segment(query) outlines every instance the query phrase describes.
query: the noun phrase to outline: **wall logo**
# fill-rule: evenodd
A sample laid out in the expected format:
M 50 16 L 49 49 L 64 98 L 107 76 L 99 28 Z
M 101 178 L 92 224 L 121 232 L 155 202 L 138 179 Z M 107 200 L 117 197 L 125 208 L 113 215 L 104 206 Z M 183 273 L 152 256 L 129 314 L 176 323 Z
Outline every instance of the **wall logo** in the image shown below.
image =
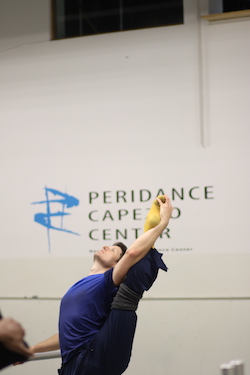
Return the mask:
M 52 189 L 45 187 L 45 200 L 30 203 L 33 204 L 44 204 L 46 212 L 44 213 L 39 212 L 34 215 L 34 221 L 46 227 L 47 228 L 48 246 L 49 253 L 51 249 L 50 236 L 50 230 L 56 230 L 76 235 L 80 235 L 79 234 L 70 230 L 64 228 L 63 218 L 71 214 L 64 211 L 78 205 L 79 205 L 79 200 L 72 196 L 54 189 Z M 55 226 L 55 221 L 56 217 L 61 219 L 59 225 Z M 54 210 L 57 204 L 61 210 L 52 212 L 52 205 Z M 59 196 L 61 198 L 54 199 Z M 49 199 L 52 197 L 53 199 Z
M 134 190 L 100 191 L 93 191 L 89 192 L 89 219 L 93 227 L 89 232 L 89 240 L 94 241 L 104 240 L 113 241 L 111 240 L 120 241 L 127 240 L 128 238 L 137 239 L 142 233 L 143 224 L 141 220 L 145 220 L 153 198 L 166 193 L 161 188 L 154 191 L 153 192 L 147 189 Z M 176 202 L 182 202 L 185 200 L 194 201 L 209 200 L 214 199 L 213 185 L 209 186 L 194 186 L 186 188 L 168 188 L 168 194 L 174 207 L 171 218 L 176 219 L 180 218 L 182 214 L 181 208 L 175 205 Z M 160 238 L 171 238 L 170 228 L 168 226 L 163 232 Z M 126 222 L 126 218 L 130 218 L 130 222 L 128 228 L 124 227 L 123 223 Z M 107 227 L 112 222 L 116 223 L 117 227 L 111 226 Z

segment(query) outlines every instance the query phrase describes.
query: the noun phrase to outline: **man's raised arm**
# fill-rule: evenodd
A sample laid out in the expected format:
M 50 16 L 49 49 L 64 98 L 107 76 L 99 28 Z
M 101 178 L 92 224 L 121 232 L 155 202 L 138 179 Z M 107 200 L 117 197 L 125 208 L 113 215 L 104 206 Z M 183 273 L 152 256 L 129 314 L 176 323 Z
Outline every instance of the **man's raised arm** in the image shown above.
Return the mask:
M 127 273 L 130 268 L 147 254 L 157 239 L 161 234 L 168 224 L 170 219 L 173 208 L 169 199 L 165 194 L 164 203 L 160 198 L 156 198 L 159 205 L 158 216 L 159 214 L 159 223 L 154 227 L 148 230 L 140 236 L 126 252 L 120 261 L 115 265 L 113 273 L 113 278 L 114 284 L 118 286 L 124 279 Z M 150 217 L 147 217 L 147 220 L 150 220 Z

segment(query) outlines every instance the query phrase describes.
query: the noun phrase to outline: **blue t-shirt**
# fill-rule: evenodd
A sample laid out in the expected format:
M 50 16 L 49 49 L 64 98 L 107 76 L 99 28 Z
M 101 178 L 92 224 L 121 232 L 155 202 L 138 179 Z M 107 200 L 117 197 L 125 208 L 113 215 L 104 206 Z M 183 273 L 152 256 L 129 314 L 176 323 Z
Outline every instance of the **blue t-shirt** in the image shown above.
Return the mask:
M 92 339 L 94 334 L 98 332 L 105 322 L 110 311 L 110 307 L 113 299 L 117 291 L 112 278 L 113 269 L 111 269 L 102 274 L 89 275 L 72 286 L 64 296 L 61 302 L 59 320 L 59 336 L 61 352 L 63 363 L 67 362 L 80 347 L 87 346 Z

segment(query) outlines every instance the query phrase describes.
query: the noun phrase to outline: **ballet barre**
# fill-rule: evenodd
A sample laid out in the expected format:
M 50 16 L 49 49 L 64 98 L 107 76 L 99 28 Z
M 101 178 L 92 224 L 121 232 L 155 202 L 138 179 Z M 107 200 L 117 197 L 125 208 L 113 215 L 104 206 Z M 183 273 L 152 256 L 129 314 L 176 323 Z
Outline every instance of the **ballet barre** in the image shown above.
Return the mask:
M 48 359 L 60 358 L 61 356 L 61 354 L 59 350 L 55 351 L 49 352 L 40 353 L 38 353 L 34 354 L 34 356 L 29 358 L 28 361 L 35 361 L 39 360 Z

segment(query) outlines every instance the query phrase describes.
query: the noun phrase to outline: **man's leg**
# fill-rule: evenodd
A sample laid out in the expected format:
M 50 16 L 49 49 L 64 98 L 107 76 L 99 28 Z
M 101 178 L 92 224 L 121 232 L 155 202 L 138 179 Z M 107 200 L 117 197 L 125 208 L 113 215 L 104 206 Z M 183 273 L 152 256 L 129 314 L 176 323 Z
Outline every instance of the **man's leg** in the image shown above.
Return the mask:
M 128 310 L 112 309 L 107 320 L 101 330 L 96 335 L 91 345 L 92 354 L 89 357 L 89 361 L 88 365 L 91 369 L 88 375 L 121 375 L 126 369 L 130 361 L 131 354 L 137 319 L 135 311 Z
M 130 269 L 124 283 L 121 284 L 112 304 L 112 308 L 107 321 L 101 331 L 101 341 L 99 334 L 97 334 L 97 353 L 102 356 L 103 366 L 104 372 L 90 374 L 93 375 L 121 375 L 129 365 L 134 337 L 137 319 L 135 311 L 144 291 L 151 287 L 157 276 L 159 268 L 167 270 L 167 268 L 161 259 L 161 256 L 156 249 L 151 249 L 147 255 Z M 101 346 L 104 350 L 98 349 Z

